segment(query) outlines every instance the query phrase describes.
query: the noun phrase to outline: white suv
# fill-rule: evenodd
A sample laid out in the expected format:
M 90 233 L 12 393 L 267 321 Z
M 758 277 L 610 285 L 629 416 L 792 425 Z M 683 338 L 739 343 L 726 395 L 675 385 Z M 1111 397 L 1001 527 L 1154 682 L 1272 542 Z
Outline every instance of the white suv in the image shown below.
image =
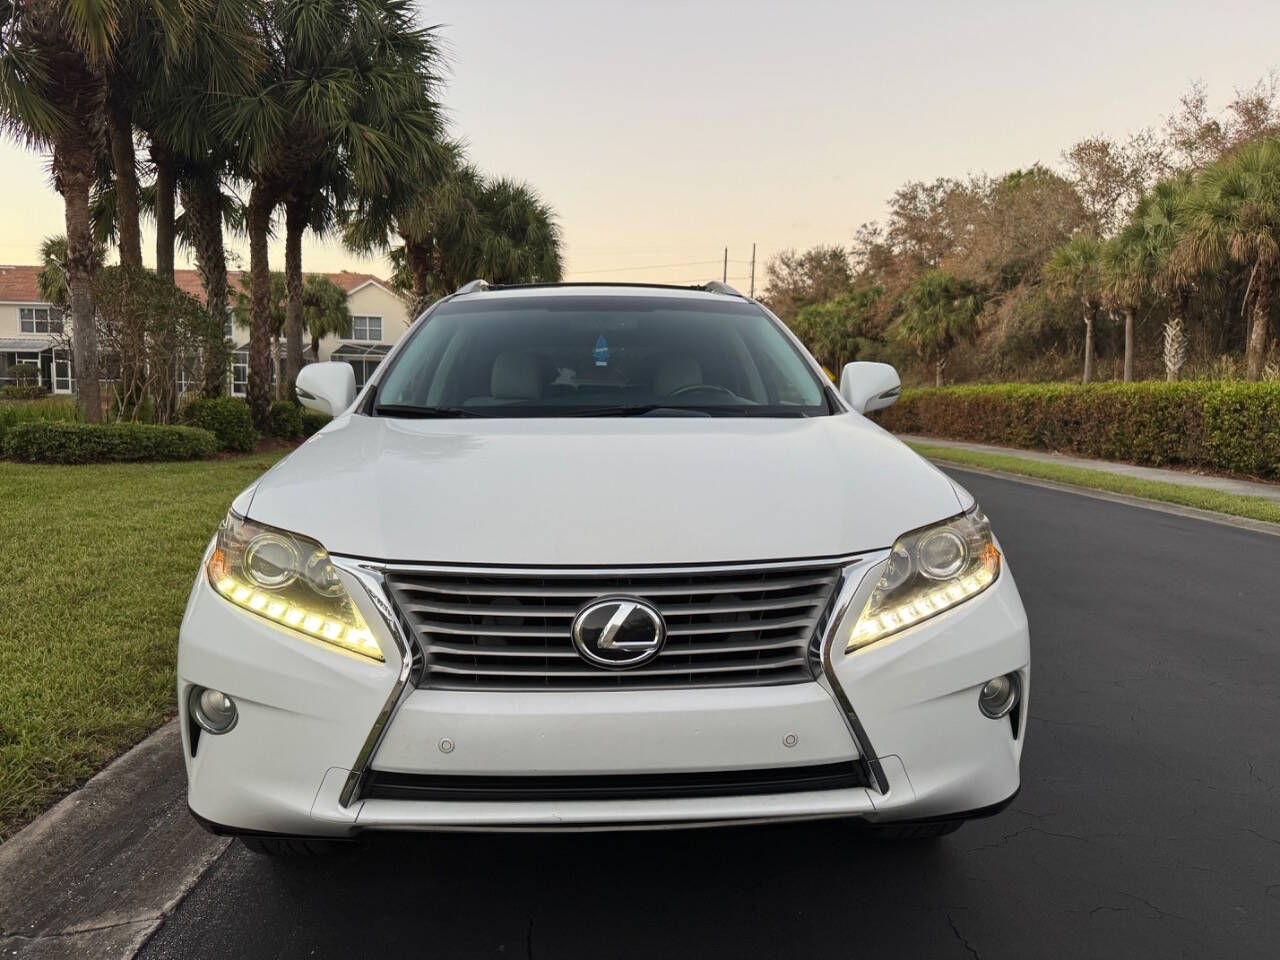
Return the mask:
M 321 841 L 382 829 L 620 829 L 844 817 L 893 835 L 934 836 L 1004 807 L 1017 791 L 1029 682 L 1029 639 L 1022 603 L 987 521 L 969 494 L 862 415 L 897 398 L 898 375 L 885 364 L 850 363 L 836 392 L 821 368 L 769 310 L 719 283 L 700 288 L 594 285 L 491 287 L 477 281 L 427 310 L 358 396 L 348 364 L 313 363 L 297 379 L 300 399 L 335 419 L 237 497 L 205 556 L 181 628 L 177 684 L 192 813 L 212 830 L 238 835 L 259 852 L 309 852 Z

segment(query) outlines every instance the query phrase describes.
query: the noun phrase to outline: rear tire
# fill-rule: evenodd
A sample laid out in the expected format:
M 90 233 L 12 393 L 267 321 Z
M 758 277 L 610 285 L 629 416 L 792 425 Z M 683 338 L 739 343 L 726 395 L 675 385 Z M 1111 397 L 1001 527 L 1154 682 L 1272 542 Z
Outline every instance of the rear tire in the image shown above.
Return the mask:
M 328 855 L 333 852 L 334 844 L 323 840 L 314 840 L 302 838 L 241 836 L 237 838 L 244 847 L 256 855 L 263 856 L 299 858 L 311 858 Z
M 955 832 L 963 826 L 966 821 L 958 819 L 930 822 L 873 824 L 869 826 L 869 835 L 878 840 L 907 841 L 925 841 L 937 839 Z

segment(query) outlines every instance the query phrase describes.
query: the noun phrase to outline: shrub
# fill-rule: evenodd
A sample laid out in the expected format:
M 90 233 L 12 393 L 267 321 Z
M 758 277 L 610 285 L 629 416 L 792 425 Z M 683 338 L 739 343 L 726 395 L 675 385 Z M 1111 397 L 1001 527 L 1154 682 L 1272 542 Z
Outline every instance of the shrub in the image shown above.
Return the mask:
M 217 437 L 209 431 L 191 427 L 126 423 L 98 424 L 67 422 L 29 422 L 16 425 L 9 430 L 4 440 L 3 450 L 7 457 L 20 461 L 71 464 L 112 461 L 187 460 L 208 456 L 218 449 Z
M 17 386 L 36 386 L 39 376 L 39 369 L 37 365 L 29 362 L 23 362 L 11 366 L 8 371 L 8 376 L 14 381 Z
M 880 424 L 892 431 L 1018 447 L 1065 452 L 1095 458 L 1129 461 L 1152 466 L 1182 465 L 1261 476 L 1280 476 L 1280 384 L 1228 382 L 1147 382 L 1128 384 L 1110 383 L 1085 386 L 1064 384 L 984 385 L 906 390 L 898 404 L 875 415 Z
M 6 385 L 0 388 L 0 399 L 11 400 L 32 400 L 42 398 L 49 394 L 49 388 L 42 385 L 28 384 L 20 385 Z
M 193 398 L 180 411 L 180 420 L 185 425 L 210 431 L 217 437 L 219 449 L 227 451 L 251 452 L 257 444 L 258 435 L 253 426 L 251 411 L 246 401 L 233 397 Z
M 276 401 L 271 404 L 268 413 L 266 431 L 268 435 L 279 439 L 294 440 L 301 439 L 303 435 L 302 409 L 298 404 L 288 401 Z
M 70 398 L 44 398 L 37 400 L 27 400 L 19 402 L 0 402 L 0 445 L 9 430 L 18 424 L 31 422 L 72 421 L 79 419 L 79 413 L 75 401 Z
M 302 437 L 309 437 L 317 432 L 329 423 L 332 418 L 327 415 L 314 411 L 303 408 L 301 414 Z

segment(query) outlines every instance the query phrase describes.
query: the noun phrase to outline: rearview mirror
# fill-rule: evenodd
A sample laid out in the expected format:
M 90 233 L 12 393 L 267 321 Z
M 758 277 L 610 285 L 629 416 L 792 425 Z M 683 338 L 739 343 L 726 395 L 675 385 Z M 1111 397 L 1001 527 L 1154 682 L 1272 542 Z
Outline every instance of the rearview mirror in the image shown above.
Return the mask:
M 857 413 L 867 413 L 888 407 L 898 399 L 901 391 L 900 378 L 895 368 L 888 364 L 873 362 L 853 362 L 844 366 L 840 382 L 840 394 Z
M 331 416 L 336 416 L 348 408 L 355 399 L 356 389 L 353 366 L 341 361 L 306 364 L 299 373 L 296 382 L 296 391 L 299 401 L 306 407 L 317 412 Z

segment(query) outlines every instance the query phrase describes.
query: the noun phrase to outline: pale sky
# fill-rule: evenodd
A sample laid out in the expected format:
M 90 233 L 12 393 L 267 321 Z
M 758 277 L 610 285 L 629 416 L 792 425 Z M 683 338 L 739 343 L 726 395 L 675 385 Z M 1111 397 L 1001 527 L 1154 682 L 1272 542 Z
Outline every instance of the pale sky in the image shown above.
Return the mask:
M 1024 0 L 918 0 L 912 3 L 794 2 L 616 2 L 608 0 L 471 1 L 431 0 L 419 4 L 426 22 L 440 24 L 453 62 L 444 98 L 455 127 L 484 171 L 527 179 L 556 208 L 564 231 L 569 279 L 696 282 L 720 276 L 723 249 L 729 247 L 729 280 L 745 289 L 752 242 L 758 243 L 757 291 L 768 256 L 782 248 L 848 242 L 859 223 L 883 216 L 886 198 L 905 180 L 1000 172 L 1039 161 L 1054 164 L 1069 143 L 1096 132 L 1118 135 L 1161 121 L 1194 79 L 1207 82 L 1216 108 L 1280 63 L 1280 5 L 1273 0 L 1126 0 L 1049 3 Z M 41 237 L 63 231 L 62 202 L 48 184 L 44 158 L 7 141 L 0 146 L 0 263 L 35 263 Z M 352 256 L 338 241 L 307 240 L 304 269 L 387 271 L 386 263 Z M 232 239 L 231 244 L 247 263 L 247 245 Z M 283 265 L 279 245 L 272 249 L 272 268 Z

